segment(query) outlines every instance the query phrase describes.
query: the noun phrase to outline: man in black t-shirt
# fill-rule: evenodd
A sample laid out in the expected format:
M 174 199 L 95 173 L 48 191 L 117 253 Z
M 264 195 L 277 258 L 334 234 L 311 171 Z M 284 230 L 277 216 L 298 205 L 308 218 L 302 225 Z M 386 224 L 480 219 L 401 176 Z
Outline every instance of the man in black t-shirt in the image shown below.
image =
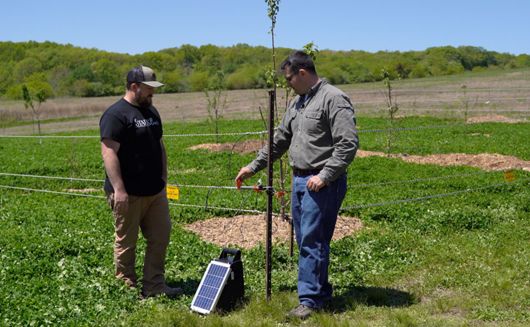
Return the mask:
M 140 228 L 147 242 L 143 271 L 142 288 L 142 297 L 149 297 L 161 294 L 173 297 L 181 293 L 181 289 L 169 287 L 165 281 L 165 262 L 166 250 L 169 243 L 171 227 L 168 204 L 165 188 L 167 181 L 167 157 L 162 138 L 163 130 L 159 113 L 152 104 L 152 98 L 156 88 L 164 85 L 156 80 L 156 75 L 150 67 L 140 66 L 129 71 L 127 78 L 127 88 L 125 96 L 106 110 L 100 120 L 101 149 L 106 173 L 105 186 L 108 202 L 111 207 L 115 222 L 115 234 L 114 257 L 117 278 L 122 279 L 129 287 L 137 287 L 135 267 L 135 250 Z

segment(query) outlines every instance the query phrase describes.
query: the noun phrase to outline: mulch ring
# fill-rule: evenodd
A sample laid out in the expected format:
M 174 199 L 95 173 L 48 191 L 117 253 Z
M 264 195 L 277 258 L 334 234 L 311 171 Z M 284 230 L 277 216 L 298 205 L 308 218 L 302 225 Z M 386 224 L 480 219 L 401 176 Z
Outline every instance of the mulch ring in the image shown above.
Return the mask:
M 441 154 L 436 154 L 425 156 L 401 154 L 392 154 L 388 155 L 382 152 L 366 151 L 360 150 L 356 153 L 358 158 L 374 156 L 397 158 L 407 162 L 423 164 L 433 164 L 442 166 L 465 165 L 475 167 L 489 171 L 496 171 L 512 169 L 521 169 L 526 171 L 530 171 L 530 161 L 525 161 L 513 156 L 483 153 L 484 154 L 467 154 L 463 153 Z M 212 151 L 229 151 L 241 153 L 255 153 L 263 146 L 263 142 L 259 140 L 248 140 L 240 143 L 226 143 L 200 144 L 189 148 L 193 150 L 202 149 Z
M 488 171 L 499 171 L 513 169 L 521 169 L 526 171 L 530 171 L 530 161 L 525 161 L 513 156 L 483 153 L 484 154 L 467 154 L 463 153 L 441 154 L 436 154 L 425 156 L 398 154 L 392 154 L 388 155 L 382 152 L 366 151 L 360 150 L 356 153 L 358 158 L 374 156 L 397 158 L 407 162 L 422 164 L 434 164 L 442 166 L 446 166 L 463 165 L 475 167 Z
M 247 249 L 253 248 L 260 243 L 265 244 L 266 215 L 239 215 L 232 217 L 217 217 L 202 221 L 197 221 L 191 224 L 184 226 L 184 228 L 196 234 L 202 239 L 206 241 L 217 245 L 223 247 L 234 245 Z M 355 217 L 350 217 L 338 216 L 335 231 L 333 236 L 333 240 L 338 240 L 355 233 L 363 227 L 361 220 Z M 290 225 L 288 221 L 284 220 L 277 216 L 273 216 L 273 223 L 272 227 L 273 233 L 273 243 L 279 243 L 288 244 L 290 237 Z
M 471 117 L 466 120 L 466 123 L 470 123 L 470 124 L 474 123 L 495 122 L 509 123 L 510 124 L 522 122 L 526 122 L 526 120 L 525 119 L 521 119 L 511 118 L 501 115 L 495 114 L 490 114 L 492 115 L 478 116 Z
M 247 140 L 242 142 L 230 143 L 209 143 L 192 146 L 188 149 L 197 150 L 202 149 L 214 152 L 225 151 L 235 152 L 245 154 L 251 153 L 255 153 L 265 145 L 265 142 L 260 140 Z

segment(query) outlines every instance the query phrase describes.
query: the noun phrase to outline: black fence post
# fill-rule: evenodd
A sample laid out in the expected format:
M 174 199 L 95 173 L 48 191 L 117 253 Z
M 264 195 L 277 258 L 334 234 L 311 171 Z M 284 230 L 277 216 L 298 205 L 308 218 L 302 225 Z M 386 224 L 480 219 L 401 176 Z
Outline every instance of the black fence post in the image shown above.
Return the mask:
M 271 260 L 272 246 L 272 205 L 274 192 L 273 189 L 273 171 L 272 148 L 274 133 L 274 115 L 276 92 L 272 89 L 269 93 L 269 125 L 268 131 L 269 135 L 268 146 L 268 172 L 267 197 L 268 195 L 267 210 L 266 235 L 266 298 L 268 302 L 271 297 L 271 276 L 272 264 Z

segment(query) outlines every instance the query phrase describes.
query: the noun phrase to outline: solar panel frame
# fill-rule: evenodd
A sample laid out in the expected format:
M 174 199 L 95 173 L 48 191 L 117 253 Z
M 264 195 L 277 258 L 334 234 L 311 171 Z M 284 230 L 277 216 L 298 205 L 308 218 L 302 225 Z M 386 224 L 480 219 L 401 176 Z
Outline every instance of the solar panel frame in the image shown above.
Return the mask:
M 191 310 L 204 314 L 208 314 L 214 310 L 230 275 L 231 271 L 230 265 L 229 263 L 213 260 L 215 261 L 210 262 L 206 270 L 194 296 L 191 305 Z

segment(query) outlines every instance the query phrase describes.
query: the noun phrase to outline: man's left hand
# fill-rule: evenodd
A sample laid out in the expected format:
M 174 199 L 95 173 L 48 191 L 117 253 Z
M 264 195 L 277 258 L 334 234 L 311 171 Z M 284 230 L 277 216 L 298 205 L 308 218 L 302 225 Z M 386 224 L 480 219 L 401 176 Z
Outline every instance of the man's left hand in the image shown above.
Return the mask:
M 307 184 L 308 189 L 312 191 L 317 192 L 326 185 L 324 181 L 321 180 L 319 176 L 315 175 L 316 176 L 313 176 L 308 180 L 306 186 Z

